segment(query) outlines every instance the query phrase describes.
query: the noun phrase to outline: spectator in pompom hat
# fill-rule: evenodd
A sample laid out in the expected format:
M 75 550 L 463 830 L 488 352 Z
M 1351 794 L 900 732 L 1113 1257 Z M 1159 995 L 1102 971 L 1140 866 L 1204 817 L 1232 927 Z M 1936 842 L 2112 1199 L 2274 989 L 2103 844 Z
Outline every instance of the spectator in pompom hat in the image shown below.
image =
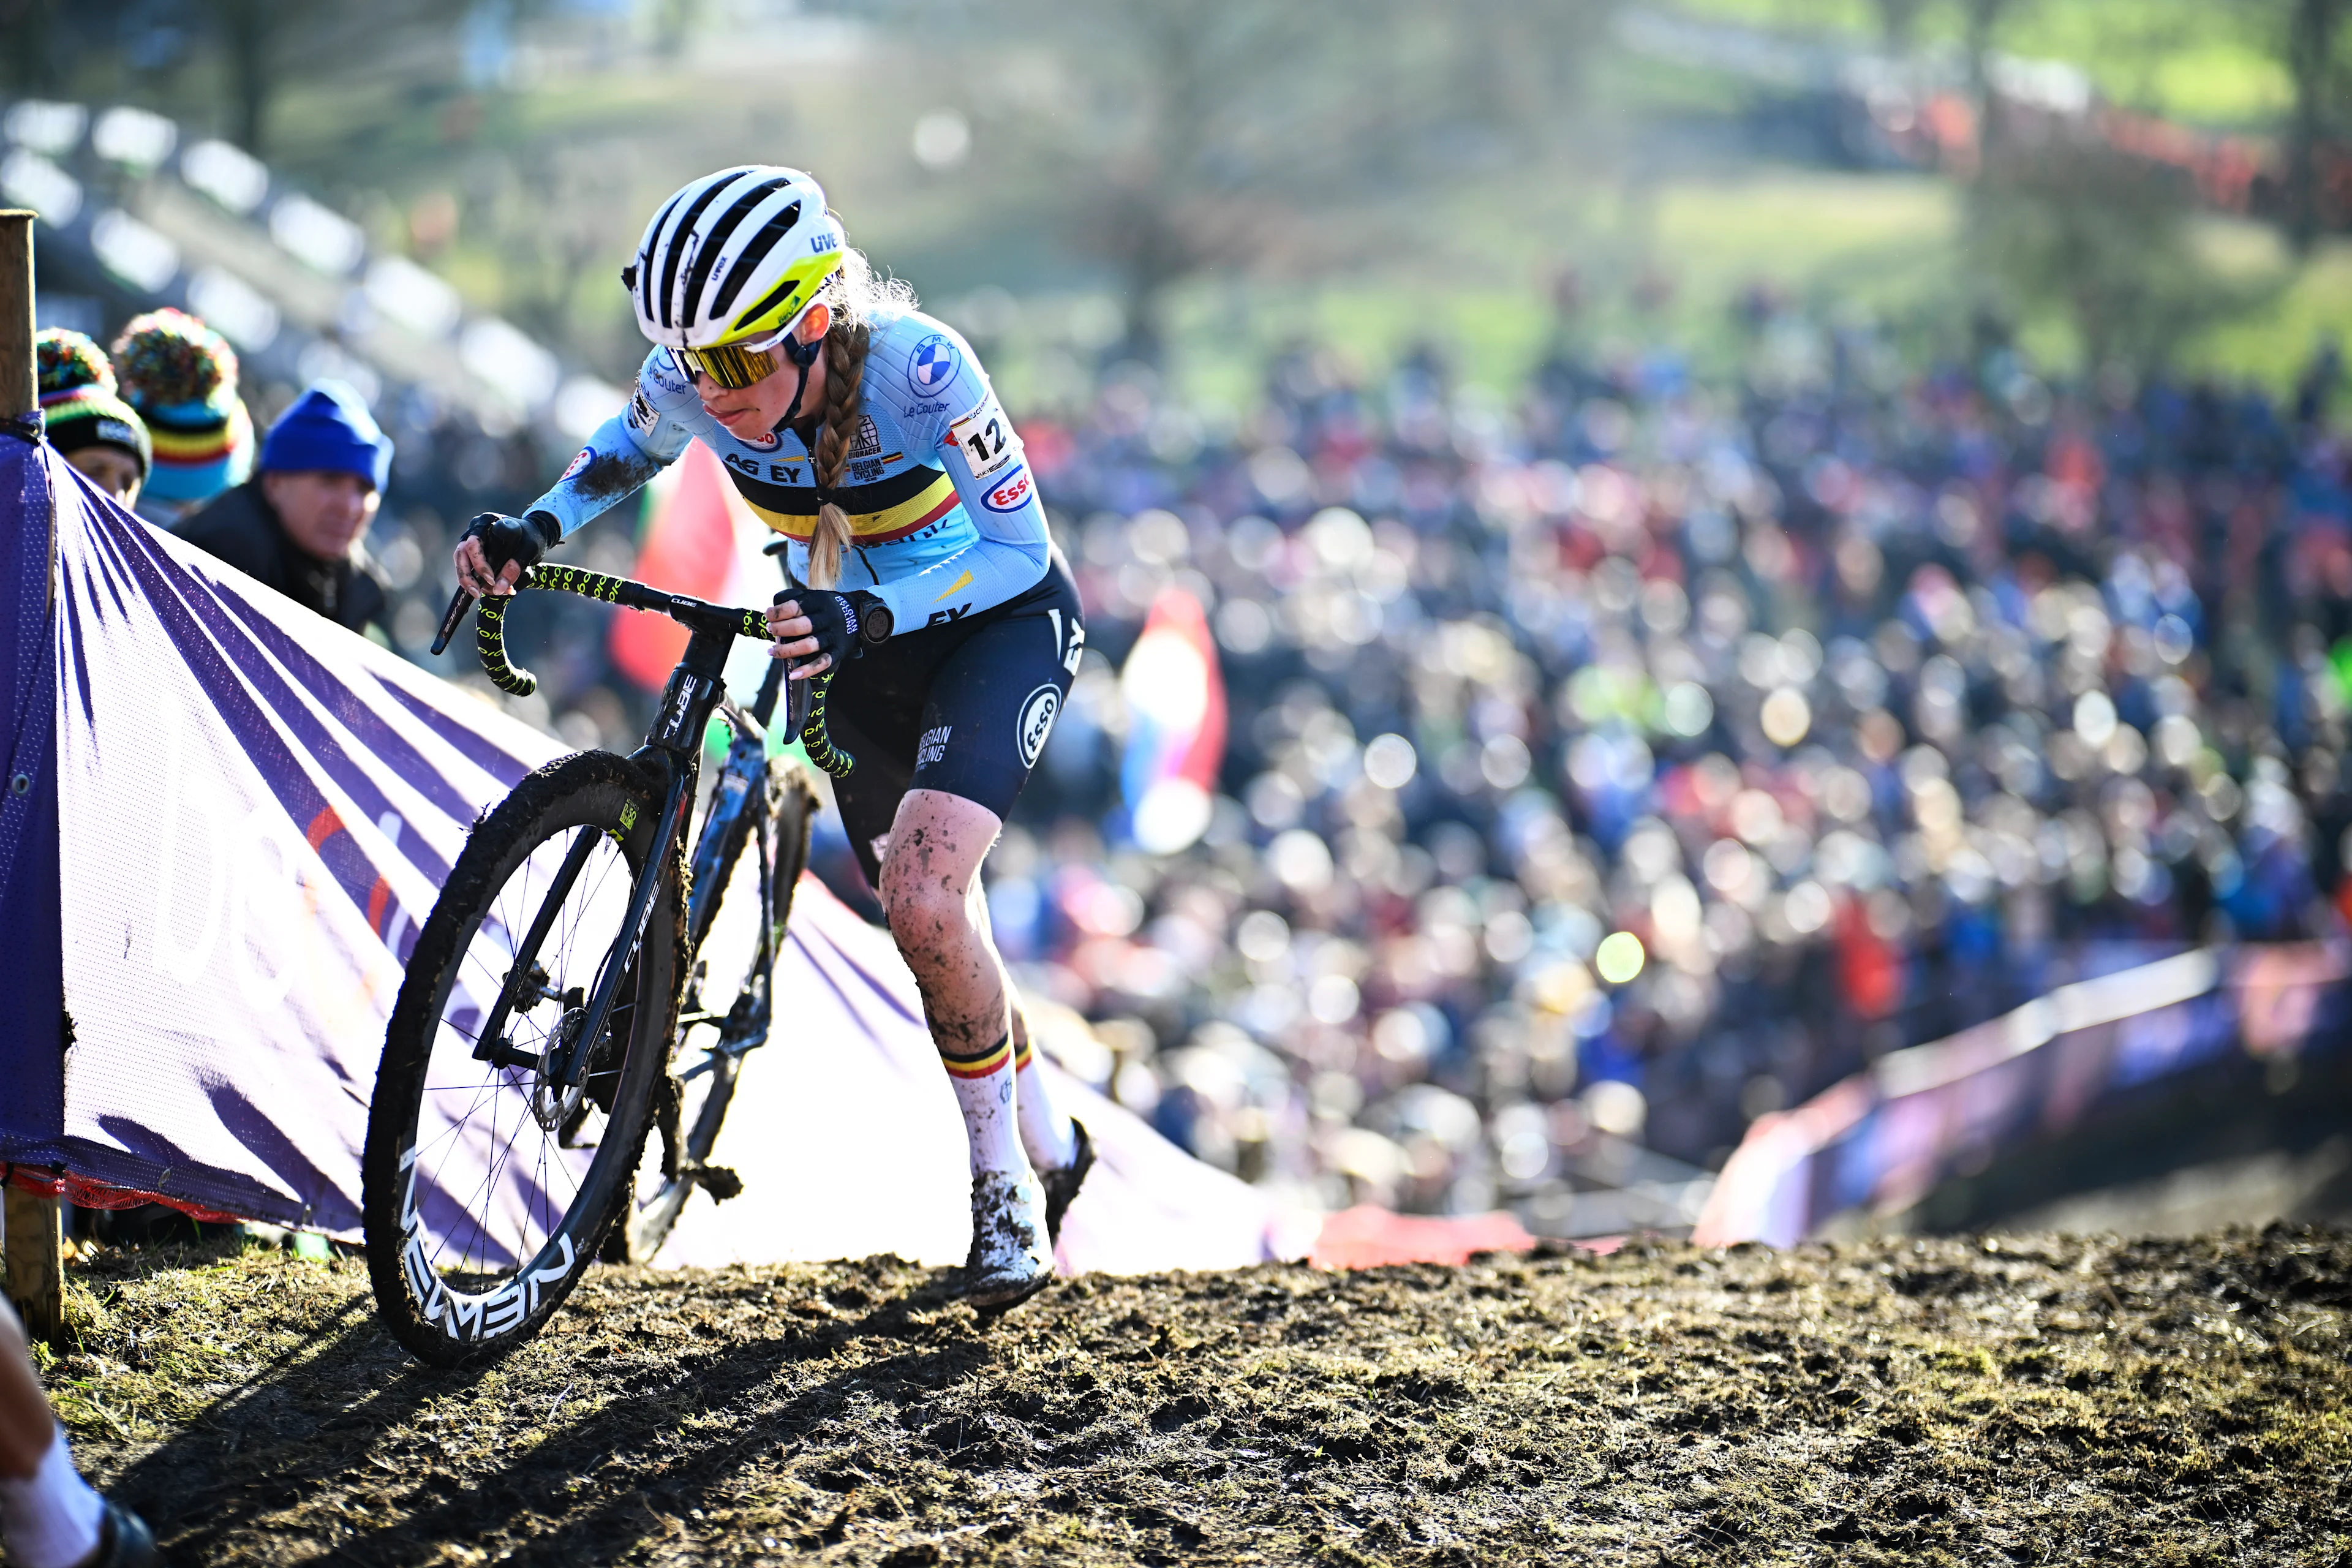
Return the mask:
M 84 333 L 48 328 L 37 336 L 37 383 L 47 440 L 77 469 L 125 508 L 134 506 L 152 467 L 151 437 L 137 413 L 116 395 L 117 379 L 103 350 Z
M 332 379 L 314 383 L 279 417 L 262 440 L 257 474 L 185 519 L 176 530 L 179 536 L 305 606 L 353 630 L 384 624 L 388 595 L 362 544 L 389 475 L 394 447 L 354 388 Z
M 239 365 L 235 352 L 222 335 L 194 316 L 168 307 L 131 319 L 114 346 L 114 360 L 125 398 L 148 424 L 154 456 L 141 510 L 152 520 L 168 524 L 247 479 L 254 464 L 254 426 L 238 392 Z

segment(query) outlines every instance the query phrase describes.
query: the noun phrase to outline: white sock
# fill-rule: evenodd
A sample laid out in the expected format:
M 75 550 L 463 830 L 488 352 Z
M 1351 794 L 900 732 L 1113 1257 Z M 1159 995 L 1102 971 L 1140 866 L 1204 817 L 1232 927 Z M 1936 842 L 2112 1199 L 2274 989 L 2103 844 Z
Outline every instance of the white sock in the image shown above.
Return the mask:
M 1014 1052 L 1015 1096 L 1021 1141 L 1033 1165 L 1040 1171 L 1066 1169 L 1076 1159 L 1076 1142 L 1072 1121 L 1053 1103 L 1041 1072 L 1036 1071 L 1027 1030 L 1024 1027 Z
M 0 1540 L 5 1540 L 9 1563 L 21 1568 L 71 1568 L 96 1551 L 105 1510 L 103 1500 L 80 1478 L 70 1458 L 64 1430 L 58 1429 L 33 1476 L 22 1479 L 0 1478 Z
M 953 1085 L 967 1132 L 972 1173 L 996 1172 L 1028 1178 L 1032 1172 L 1022 1147 L 1018 1118 L 1014 1109 L 1015 1090 L 1010 1036 L 975 1056 L 964 1058 L 941 1051 L 941 1058 Z

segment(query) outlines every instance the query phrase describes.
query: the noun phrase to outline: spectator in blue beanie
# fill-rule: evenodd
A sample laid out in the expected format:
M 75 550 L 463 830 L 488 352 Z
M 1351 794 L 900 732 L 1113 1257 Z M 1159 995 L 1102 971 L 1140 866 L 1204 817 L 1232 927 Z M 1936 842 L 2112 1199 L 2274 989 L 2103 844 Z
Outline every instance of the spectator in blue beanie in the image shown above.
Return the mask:
M 257 473 L 182 521 L 178 535 L 296 602 L 352 630 L 384 626 L 389 595 L 362 543 L 388 478 L 394 447 L 355 390 L 341 381 L 320 380 L 306 390 L 269 428 L 262 442 Z

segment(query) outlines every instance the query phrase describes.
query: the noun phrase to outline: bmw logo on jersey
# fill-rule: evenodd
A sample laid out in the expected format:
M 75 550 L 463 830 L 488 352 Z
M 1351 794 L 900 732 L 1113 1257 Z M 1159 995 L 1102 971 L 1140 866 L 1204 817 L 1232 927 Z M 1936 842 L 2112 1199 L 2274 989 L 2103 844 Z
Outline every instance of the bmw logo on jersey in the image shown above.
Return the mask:
M 916 346 L 909 359 L 907 375 L 910 386 L 918 397 L 927 396 L 941 392 L 954 376 L 960 365 L 960 355 L 953 342 L 943 334 L 935 333 L 922 339 Z

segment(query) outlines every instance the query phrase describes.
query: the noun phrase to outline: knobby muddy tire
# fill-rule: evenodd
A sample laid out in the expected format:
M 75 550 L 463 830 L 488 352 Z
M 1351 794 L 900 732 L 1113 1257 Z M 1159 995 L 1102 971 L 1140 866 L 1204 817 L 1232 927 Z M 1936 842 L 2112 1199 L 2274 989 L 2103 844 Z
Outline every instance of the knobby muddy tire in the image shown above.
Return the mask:
M 677 960 L 684 921 L 683 877 L 675 846 L 654 845 L 663 802 L 656 784 L 630 760 L 593 751 L 559 759 L 529 774 L 475 826 L 422 930 L 395 1001 L 372 1100 L 362 1172 L 366 1255 L 380 1314 L 392 1335 L 421 1361 L 445 1367 L 493 1361 L 529 1341 L 560 1308 L 598 1253 L 645 1147 L 650 1091 L 666 1071 L 680 991 Z M 512 1269 L 509 1283 L 523 1310 L 515 1316 L 506 1284 L 468 1300 L 499 1302 L 497 1330 L 486 1307 L 467 1325 L 453 1308 L 428 1317 L 403 1264 L 411 1207 L 404 1160 L 415 1140 L 425 1073 L 461 962 L 494 900 L 530 855 L 552 837 L 580 826 L 600 827 L 616 843 L 633 879 L 663 874 L 635 958 L 634 982 L 626 974 L 615 1010 L 634 995 L 627 1046 L 604 1129 L 581 1185 L 539 1252 Z M 634 805 L 633 819 L 624 823 L 624 804 Z

